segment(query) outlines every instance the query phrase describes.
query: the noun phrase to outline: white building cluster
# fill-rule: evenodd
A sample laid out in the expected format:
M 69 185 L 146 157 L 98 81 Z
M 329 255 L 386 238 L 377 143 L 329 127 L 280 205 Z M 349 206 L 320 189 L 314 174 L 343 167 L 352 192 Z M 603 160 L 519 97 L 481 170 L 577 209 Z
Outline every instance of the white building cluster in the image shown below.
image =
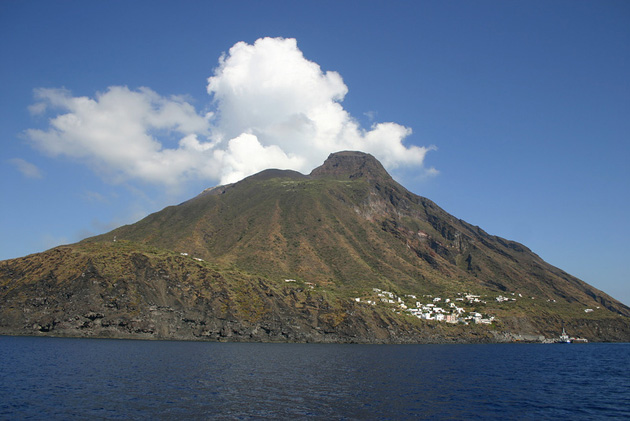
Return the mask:
M 432 320 L 449 323 L 480 324 L 490 324 L 494 321 L 494 316 L 485 316 L 480 313 L 475 311 L 467 311 L 463 306 L 464 302 L 472 304 L 485 304 L 481 297 L 476 295 L 459 293 L 457 298 L 453 300 L 451 298 L 433 297 L 429 295 L 422 296 L 425 299 L 418 299 L 416 295 L 406 295 L 407 302 L 392 292 L 379 289 L 380 288 L 373 288 L 373 292 L 376 296 L 376 300 L 370 299 L 355 298 L 355 302 L 363 302 L 371 305 L 375 305 L 379 302 L 392 306 L 392 310 L 400 314 L 403 312 L 424 320 Z M 458 302 L 463 303 L 458 306 Z
M 195 260 L 201 262 L 205 261 L 204 260 L 200 258 L 196 257 L 191 257 Z M 181 252 L 180 255 L 183 256 L 189 256 L 189 254 L 185 252 Z

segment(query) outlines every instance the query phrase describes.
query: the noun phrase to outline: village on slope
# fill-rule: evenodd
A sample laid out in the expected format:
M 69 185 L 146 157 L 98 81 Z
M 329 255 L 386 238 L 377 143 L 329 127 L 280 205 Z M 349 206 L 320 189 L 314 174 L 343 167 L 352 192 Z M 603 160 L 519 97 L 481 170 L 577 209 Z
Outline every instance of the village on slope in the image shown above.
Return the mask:
M 472 324 L 483 324 L 490 325 L 495 320 L 495 316 L 474 311 L 468 311 L 463 307 L 465 304 L 475 306 L 488 304 L 481 296 L 470 293 L 458 293 L 456 298 L 433 297 L 432 295 L 423 295 L 424 300 L 418 299 L 416 295 L 409 294 L 404 297 L 415 302 L 413 307 L 407 304 L 403 299 L 392 292 L 375 288 L 371 289 L 376 296 L 369 299 L 358 297 L 353 299 L 359 303 L 365 303 L 369 305 L 376 305 L 382 303 L 392 306 L 392 310 L 398 314 L 406 313 L 424 320 L 431 320 L 453 324 L 460 323 L 467 325 Z M 544 339 L 543 343 L 565 343 L 572 342 L 581 343 L 589 341 L 583 338 L 570 338 L 564 330 L 558 338 Z M 512 298 L 499 295 L 493 298 L 499 303 L 506 302 L 515 302 L 519 298 L 523 298 L 522 293 L 511 293 Z M 589 313 L 595 310 L 586 307 L 585 312 Z M 548 299 L 547 301 L 555 303 L 556 299 Z M 536 297 L 530 297 L 533 301 Z
M 393 310 L 399 314 L 405 312 L 424 320 L 432 320 L 449 323 L 478 324 L 490 324 L 494 321 L 495 317 L 490 315 L 485 315 L 476 311 L 466 311 L 463 307 L 457 306 L 466 303 L 475 305 L 487 303 L 482 300 L 480 295 L 476 295 L 469 293 L 458 293 L 456 298 L 452 299 L 450 298 L 434 297 L 431 295 L 423 295 L 424 300 L 416 301 L 413 306 L 406 303 L 403 299 L 392 292 L 379 289 L 374 287 L 372 290 L 376 295 L 377 299 L 370 299 L 364 300 L 367 304 L 374 305 L 379 301 L 387 304 L 393 305 Z M 509 298 L 501 296 L 496 298 L 498 302 L 509 301 L 515 301 L 515 298 Z M 409 300 L 419 300 L 416 295 L 409 294 L 404 297 Z M 361 297 L 353 299 L 357 302 L 362 302 Z
M 495 316 L 481 313 L 475 310 L 465 310 L 464 305 L 476 307 L 488 304 L 481 296 L 467 292 L 458 292 L 454 298 L 448 297 L 436 297 L 426 294 L 419 299 L 417 295 L 408 294 L 403 297 L 414 304 L 407 304 L 404 299 L 392 292 L 378 288 L 372 288 L 372 294 L 368 297 L 354 297 L 355 302 L 373 306 L 380 305 L 386 305 L 391 307 L 392 311 L 398 314 L 407 314 L 423 320 L 442 322 L 454 324 L 460 323 L 465 325 L 474 324 L 480 324 L 491 325 L 495 320 Z M 588 342 L 583 338 L 569 338 L 564 331 L 557 339 L 546 339 L 542 342 Z M 493 298 L 499 303 L 508 302 L 514 302 L 518 299 L 524 298 L 522 294 L 512 292 L 510 297 L 499 295 Z M 199 262 L 204 262 L 201 258 L 191 256 L 187 253 L 179 253 L 183 256 L 190 257 Z M 313 289 L 317 286 L 312 282 L 303 282 L 308 288 Z M 296 279 L 285 279 L 285 283 L 297 283 Z M 585 307 L 584 312 L 589 313 L 595 310 Z M 555 303 L 556 299 L 549 299 L 546 301 Z M 534 300 L 533 296 L 528 298 Z

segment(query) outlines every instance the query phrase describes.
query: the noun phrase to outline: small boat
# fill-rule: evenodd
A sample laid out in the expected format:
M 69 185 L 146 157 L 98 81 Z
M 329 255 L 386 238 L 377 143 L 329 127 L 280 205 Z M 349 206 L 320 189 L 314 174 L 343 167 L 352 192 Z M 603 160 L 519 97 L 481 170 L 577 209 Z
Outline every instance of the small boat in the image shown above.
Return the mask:
M 559 343 L 571 343 L 569 336 L 566 333 L 564 327 L 562 333 L 559 338 Z

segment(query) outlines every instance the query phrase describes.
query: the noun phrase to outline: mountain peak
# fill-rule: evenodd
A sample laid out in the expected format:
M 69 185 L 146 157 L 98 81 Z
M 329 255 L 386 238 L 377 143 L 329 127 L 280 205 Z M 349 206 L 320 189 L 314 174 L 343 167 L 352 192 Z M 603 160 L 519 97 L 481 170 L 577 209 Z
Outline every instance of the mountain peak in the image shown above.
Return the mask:
M 314 169 L 310 175 L 313 177 L 327 177 L 347 179 L 352 179 L 365 177 L 371 179 L 377 179 L 382 178 L 387 179 L 391 179 L 391 177 L 379 161 L 373 155 L 357 151 L 343 151 L 330 154 L 326 160 L 321 166 Z

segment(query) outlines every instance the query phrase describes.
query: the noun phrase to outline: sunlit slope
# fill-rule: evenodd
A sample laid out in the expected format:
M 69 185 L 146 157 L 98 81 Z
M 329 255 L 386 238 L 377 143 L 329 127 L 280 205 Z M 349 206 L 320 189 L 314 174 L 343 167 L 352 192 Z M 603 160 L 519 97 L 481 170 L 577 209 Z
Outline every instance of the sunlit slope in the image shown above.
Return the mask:
M 523 245 L 491 235 L 448 214 L 431 201 L 411 193 L 392 179 L 377 160 L 370 155 L 357 152 L 344 152 L 331 155 L 327 161 L 308 176 L 291 171 L 267 170 L 235 184 L 209 190 L 191 200 L 153 214 L 135 224 L 122 227 L 104 235 L 87 240 L 93 242 L 133 241 L 181 253 L 276 280 L 290 279 L 351 289 L 385 287 L 402 292 L 433 293 L 490 290 L 533 296 L 540 300 L 558 300 L 590 306 L 602 306 L 616 313 L 630 315 L 630 309 L 607 295 L 545 262 Z

